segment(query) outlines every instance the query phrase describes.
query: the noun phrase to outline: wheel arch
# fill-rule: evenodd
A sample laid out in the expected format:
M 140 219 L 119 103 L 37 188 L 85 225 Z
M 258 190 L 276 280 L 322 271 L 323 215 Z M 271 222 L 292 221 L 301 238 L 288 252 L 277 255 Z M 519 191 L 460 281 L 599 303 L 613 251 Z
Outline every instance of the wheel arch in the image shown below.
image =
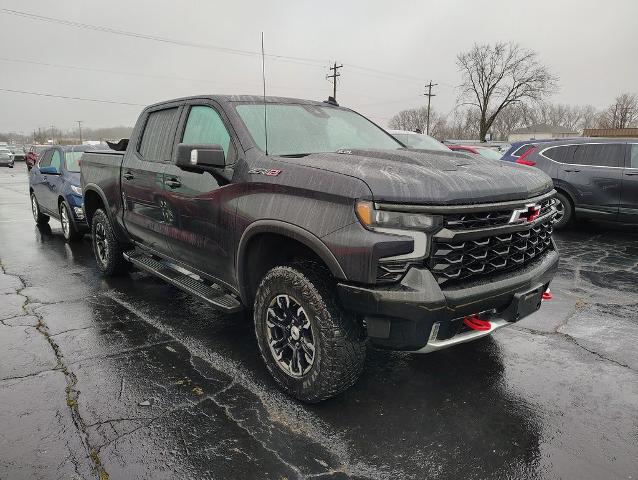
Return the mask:
M 326 245 L 320 239 L 310 232 L 293 224 L 277 220 L 260 220 L 253 223 L 244 231 L 238 245 L 236 260 L 236 273 L 240 295 L 245 305 L 250 307 L 258 286 L 265 273 L 272 267 L 301 258 L 309 258 L 323 264 L 335 278 L 345 279 L 346 275 L 335 257 Z
M 107 206 L 109 206 L 104 193 L 97 185 L 87 185 L 84 190 L 83 195 L 84 209 L 87 222 L 90 226 L 94 214 L 97 209 L 102 208 L 104 209 L 107 215 L 110 219 L 110 212 Z

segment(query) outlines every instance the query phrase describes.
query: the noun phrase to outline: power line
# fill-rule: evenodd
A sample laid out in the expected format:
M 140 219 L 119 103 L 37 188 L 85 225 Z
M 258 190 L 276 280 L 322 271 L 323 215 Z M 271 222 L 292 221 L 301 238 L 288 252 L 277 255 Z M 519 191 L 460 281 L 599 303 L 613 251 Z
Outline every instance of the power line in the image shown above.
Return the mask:
M 117 29 L 110 27 L 79 22 L 58 18 L 45 16 L 23 11 L 1 8 L 0 12 L 33 20 L 64 25 L 71 27 L 91 30 L 123 36 L 165 43 L 185 47 L 190 47 L 217 51 L 229 54 L 253 57 L 258 57 L 262 54 L 258 51 L 238 49 L 214 45 L 186 41 L 136 32 Z M 272 54 L 265 54 L 266 57 L 276 60 L 319 68 L 325 68 L 326 61 L 314 58 Z M 359 73 L 366 72 L 368 76 L 387 77 L 421 82 L 422 78 L 390 72 L 353 64 L 347 64 L 347 66 L 359 71 Z
M 145 107 L 148 105 L 127 102 L 123 102 L 100 99 L 78 97 L 59 95 L 40 92 L 35 92 L 19 90 L 12 89 L 0 88 L 0 92 L 16 93 L 30 95 L 64 99 L 68 99 L 82 101 L 101 103 L 123 105 L 132 106 Z
M 334 73 L 327 75 L 326 74 L 326 79 L 328 79 L 332 78 L 333 86 L 333 97 L 332 97 L 336 103 L 337 97 L 336 93 L 337 91 L 337 80 L 340 75 L 342 75 L 337 71 L 344 66 L 342 64 L 338 65 L 336 61 L 333 66 L 329 68 Z

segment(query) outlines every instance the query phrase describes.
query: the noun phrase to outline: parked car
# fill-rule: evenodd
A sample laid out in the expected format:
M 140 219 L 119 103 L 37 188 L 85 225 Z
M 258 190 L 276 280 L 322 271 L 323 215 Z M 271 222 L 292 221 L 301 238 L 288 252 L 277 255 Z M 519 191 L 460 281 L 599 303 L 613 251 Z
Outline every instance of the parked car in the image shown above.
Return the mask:
M 493 160 L 501 160 L 501 155 L 497 149 L 488 147 L 481 146 L 467 145 L 447 145 L 453 151 L 465 153 L 476 156 L 479 156 Z
M 80 159 L 83 153 L 93 147 L 81 146 L 54 146 L 44 150 L 40 155 L 38 162 L 34 165 L 29 174 L 29 182 L 32 212 L 36 222 L 40 224 L 48 222 L 50 216 L 58 219 L 61 223 L 64 236 L 68 241 L 80 240 L 88 229 L 82 206 L 83 202 L 82 189 L 80 185 Z
M 26 155 L 24 147 L 20 146 L 11 146 L 9 147 L 14 156 L 14 162 L 17 161 L 24 161 Z
M 447 146 L 430 136 L 425 134 L 402 130 L 387 130 L 391 135 L 405 145 L 411 148 L 418 149 L 451 151 Z
M 48 145 L 32 145 L 26 155 L 25 160 L 27 165 L 27 169 L 30 170 L 35 165 L 37 161 L 39 156 L 45 149 L 50 148 Z
M 120 142 L 118 148 L 126 151 L 86 152 L 80 161 L 85 215 L 92 227 L 93 245 L 98 268 L 105 276 L 125 271 L 130 263 L 186 291 L 224 312 L 252 311 L 259 348 L 269 372 L 286 392 L 302 401 L 317 402 L 336 395 L 354 383 L 362 371 L 368 342 L 389 349 L 430 352 L 479 338 L 535 312 L 558 266 L 558 254 L 552 239 L 554 189 L 550 178 L 539 170 L 493 160 L 441 151 L 410 150 L 365 117 L 329 102 L 246 96 L 201 96 L 163 102 L 146 108 L 139 117 L 129 142 Z
M 529 150 L 518 159 L 517 163 L 541 169 L 552 178 L 556 189 L 557 212 L 555 228 L 561 228 L 578 219 L 590 218 L 633 223 L 638 223 L 638 139 L 579 138 L 542 143 Z
M 13 168 L 14 166 L 14 156 L 10 149 L 6 147 L 0 147 L 0 166 L 8 166 L 9 168 Z

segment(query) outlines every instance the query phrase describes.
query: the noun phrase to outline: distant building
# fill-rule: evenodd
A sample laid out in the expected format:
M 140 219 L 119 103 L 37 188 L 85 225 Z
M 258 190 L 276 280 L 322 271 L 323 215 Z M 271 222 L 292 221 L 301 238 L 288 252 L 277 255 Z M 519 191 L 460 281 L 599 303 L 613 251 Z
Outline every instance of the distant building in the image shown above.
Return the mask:
M 547 124 L 537 124 L 534 125 L 513 130 L 508 137 L 508 141 L 512 142 L 530 140 L 556 139 L 579 136 L 580 132 L 573 131 L 561 126 L 555 126 Z
M 634 138 L 638 138 L 638 128 L 622 128 L 606 129 L 591 128 L 583 130 L 583 136 L 590 137 L 611 137 Z

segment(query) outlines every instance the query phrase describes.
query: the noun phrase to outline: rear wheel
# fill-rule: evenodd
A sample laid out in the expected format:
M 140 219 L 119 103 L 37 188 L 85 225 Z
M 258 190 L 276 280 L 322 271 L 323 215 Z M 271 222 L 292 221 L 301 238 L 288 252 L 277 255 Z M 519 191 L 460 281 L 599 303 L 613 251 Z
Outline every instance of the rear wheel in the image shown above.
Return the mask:
M 66 201 L 61 202 L 59 207 L 60 219 L 64 236 L 66 240 L 70 242 L 77 241 L 83 238 L 84 233 L 77 230 L 71 216 L 72 215 Z
M 50 217 L 41 213 L 35 194 L 31 191 L 31 204 L 32 212 L 34 219 L 37 224 L 43 224 L 48 223 Z
M 263 278 L 256 296 L 254 312 L 255 328 L 260 350 L 269 372 L 286 392 L 304 402 L 315 403 L 339 394 L 355 383 L 362 371 L 365 359 L 366 345 L 362 330 L 353 317 L 339 307 L 335 301 L 335 293 L 329 272 L 315 263 L 297 263 L 287 266 L 279 266 L 272 269 Z
M 106 213 L 102 209 L 98 209 L 93 215 L 92 224 L 92 239 L 94 252 L 99 270 L 105 275 L 110 276 L 125 272 L 129 266 L 123 256 L 123 249 L 116 237 L 111 223 Z
M 573 207 L 569 199 L 562 193 L 558 192 L 555 197 L 556 205 L 557 212 L 554 218 L 554 228 L 559 229 L 563 228 L 570 224 L 573 218 Z

